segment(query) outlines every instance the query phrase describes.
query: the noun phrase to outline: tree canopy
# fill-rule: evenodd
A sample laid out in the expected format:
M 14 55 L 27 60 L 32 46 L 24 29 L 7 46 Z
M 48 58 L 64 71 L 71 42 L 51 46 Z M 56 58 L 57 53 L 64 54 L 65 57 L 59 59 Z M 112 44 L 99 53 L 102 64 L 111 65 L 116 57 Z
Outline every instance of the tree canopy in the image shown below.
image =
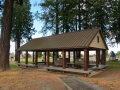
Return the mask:
M 23 6 L 21 6 L 16 3 L 14 3 L 14 8 L 12 9 L 14 9 L 13 13 L 12 22 L 11 39 L 11 40 L 15 42 L 16 45 L 15 50 L 20 47 L 20 42 L 23 42 L 25 40 L 30 41 L 28 40 L 32 39 L 32 34 L 33 36 L 36 32 L 35 28 L 33 28 L 33 17 L 32 12 L 30 12 L 31 5 L 29 1 L 30 0 L 24 0 L 23 4 L 21 5 Z M 15 59 L 17 62 L 17 52 L 16 50 Z
M 120 1 L 118 0 L 44 0 L 38 5 L 41 7 L 41 11 L 40 20 L 44 21 L 44 25 L 41 31 L 44 34 L 48 33 L 46 32 L 51 32 L 51 34 L 58 34 L 62 33 L 71 32 L 78 30 L 82 30 L 90 28 L 101 28 L 104 37 L 109 45 L 111 45 L 115 43 L 119 43 L 120 41 L 120 9 Z
M 19 36 L 20 39 L 25 39 L 29 40 L 33 37 L 31 36 L 36 33 L 36 31 L 33 27 L 33 19 L 32 12 L 30 12 L 31 5 L 29 1 L 30 0 L 24 0 L 24 2 L 22 6 L 18 5 L 19 4 L 14 3 L 14 8 L 12 21 L 12 25 L 11 38 L 13 41 L 16 41 L 17 37 Z

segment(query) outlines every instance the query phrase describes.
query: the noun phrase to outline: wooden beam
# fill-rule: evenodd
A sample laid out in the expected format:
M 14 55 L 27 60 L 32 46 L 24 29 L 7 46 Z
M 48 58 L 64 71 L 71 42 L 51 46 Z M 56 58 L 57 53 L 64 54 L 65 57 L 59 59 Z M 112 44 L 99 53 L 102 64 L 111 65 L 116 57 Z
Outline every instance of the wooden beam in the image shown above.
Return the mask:
M 100 55 L 100 50 L 97 49 L 96 52 L 96 67 L 100 66 L 99 65 Z
M 102 50 L 102 56 L 103 62 L 102 60 L 104 66 L 105 64 L 106 66 L 106 50 Z
M 35 51 L 35 65 L 38 65 L 38 53 L 39 52 Z
M 46 54 L 45 58 L 46 57 L 47 57 L 46 60 L 46 66 L 49 67 L 49 51 L 47 51 Z
M 18 57 L 18 63 L 20 63 L 20 52 L 19 50 L 17 54 L 19 55 L 17 55 Z
M 64 54 L 66 54 L 65 50 L 62 50 L 62 67 L 65 68 L 66 68 L 66 60 L 65 62 L 66 55 Z
M 28 51 L 26 51 L 26 64 L 28 64 Z
M 34 62 L 34 50 L 33 52 L 33 64 Z
M 87 71 L 88 69 L 88 49 L 84 49 L 84 71 Z

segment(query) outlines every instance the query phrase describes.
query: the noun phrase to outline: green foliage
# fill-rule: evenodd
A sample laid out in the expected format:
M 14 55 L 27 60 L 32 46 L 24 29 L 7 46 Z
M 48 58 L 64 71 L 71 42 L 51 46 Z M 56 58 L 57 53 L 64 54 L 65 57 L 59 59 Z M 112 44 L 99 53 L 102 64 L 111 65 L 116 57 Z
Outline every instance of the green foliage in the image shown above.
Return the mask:
M 120 56 L 120 52 L 119 50 L 116 54 L 116 56 Z
M 26 53 L 25 53 L 21 56 L 24 58 L 26 58 Z M 28 58 L 32 57 L 30 56 L 32 55 L 28 53 Z
M 108 50 L 106 50 L 106 56 L 109 56 Z
M 38 57 L 42 58 L 40 57 L 42 57 L 42 52 L 38 52 Z
M 10 68 L 13 69 L 17 68 L 17 65 L 13 64 L 10 64 Z
M 53 57 L 53 53 L 51 51 L 49 55 L 51 57 Z
M 30 11 L 31 5 L 29 1 L 30 0 L 24 0 L 23 5 L 21 6 L 16 3 L 14 3 L 14 8 L 12 22 L 13 20 L 12 24 L 13 24 L 11 32 L 11 40 L 16 41 L 19 39 L 22 40 L 24 39 L 29 40 L 31 39 L 33 34 L 35 34 L 36 31 L 33 27 L 33 17 L 31 12 Z
M 56 1 L 52 0 L 44 0 L 41 4 L 40 2 L 40 7 L 43 9 L 40 11 L 43 11 L 41 16 L 40 18 L 43 22 L 44 20 L 44 25 L 41 32 L 44 34 L 46 34 L 48 31 L 52 33 L 53 34 L 59 34 L 63 33 L 70 32 L 77 30 L 77 28 L 76 27 L 80 26 L 79 24 L 76 25 L 77 22 L 78 24 L 77 18 L 77 17 L 74 13 L 78 14 L 77 11 L 78 10 L 73 8 L 77 6 L 75 5 L 78 5 L 78 0 L 75 1 L 71 0 L 54 0 Z
M 85 55 L 81 54 L 81 58 L 82 57 Z
M 117 62 L 113 61 L 107 61 L 108 69 L 119 69 L 120 71 L 120 61 L 115 61 Z

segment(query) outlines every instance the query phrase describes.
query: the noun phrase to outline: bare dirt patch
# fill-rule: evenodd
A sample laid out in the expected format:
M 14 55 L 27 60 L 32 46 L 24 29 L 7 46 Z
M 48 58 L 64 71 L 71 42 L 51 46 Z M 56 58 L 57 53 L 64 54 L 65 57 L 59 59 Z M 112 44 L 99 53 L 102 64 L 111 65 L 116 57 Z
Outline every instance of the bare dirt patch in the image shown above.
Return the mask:
M 46 72 L 40 71 L 33 69 L 25 69 L 27 68 L 24 69 L 12 70 L 0 73 L 0 90 L 66 90 L 67 87 L 60 81 L 59 81 L 58 77 L 63 76 L 65 76 L 61 74 L 57 74 Z
M 120 70 L 105 70 L 100 73 L 92 77 L 88 78 L 84 77 L 80 77 L 81 79 L 91 83 L 97 85 L 101 87 L 105 90 L 120 90 L 119 86 L 120 84 Z
M 99 86 L 106 90 L 120 90 L 119 88 L 120 80 L 120 70 L 105 70 L 98 74 L 92 77 L 85 77 L 82 75 L 70 74 L 66 73 L 64 74 L 61 72 L 57 73 L 59 72 L 51 72 L 41 71 L 34 69 L 30 68 L 26 68 L 22 69 L 23 68 L 19 68 L 17 69 L 13 69 L 9 71 L 3 72 L 0 73 L 0 90 L 68 90 L 68 89 L 58 78 L 58 77 L 62 77 L 66 76 L 65 77 L 70 75 L 79 77 L 81 79 L 91 83 Z

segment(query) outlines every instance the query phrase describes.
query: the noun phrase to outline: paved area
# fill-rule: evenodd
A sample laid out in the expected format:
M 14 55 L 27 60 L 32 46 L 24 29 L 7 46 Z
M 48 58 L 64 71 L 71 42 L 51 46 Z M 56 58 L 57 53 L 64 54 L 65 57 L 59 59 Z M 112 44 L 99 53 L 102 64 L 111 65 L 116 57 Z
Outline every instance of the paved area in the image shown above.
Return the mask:
M 103 89 L 97 86 L 84 81 L 76 77 L 60 77 L 59 79 L 71 90 L 103 90 Z

